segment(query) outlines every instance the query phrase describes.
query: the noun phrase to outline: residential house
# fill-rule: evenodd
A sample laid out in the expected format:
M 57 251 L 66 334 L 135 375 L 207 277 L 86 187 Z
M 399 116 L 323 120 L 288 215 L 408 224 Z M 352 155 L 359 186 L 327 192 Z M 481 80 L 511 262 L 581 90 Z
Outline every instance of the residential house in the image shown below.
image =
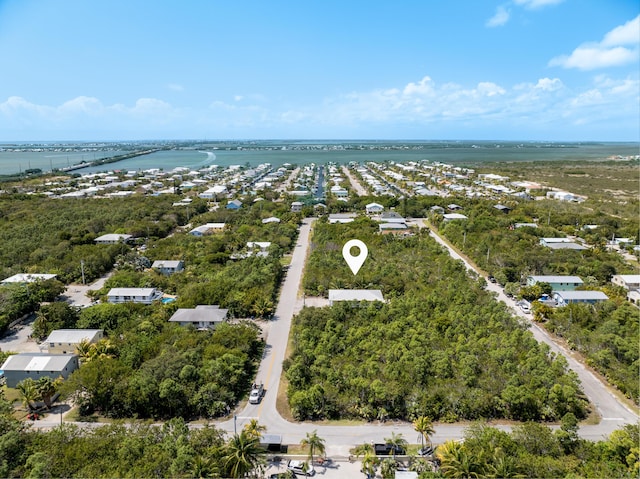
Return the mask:
M 577 276 L 565 275 L 532 275 L 527 277 L 527 286 L 531 286 L 542 282 L 550 284 L 553 291 L 573 291 L 578 287 L 583 285 L 583 282 L 581 278 Z
M 357 215 L 354 213 L 337 213 L 333 214 L 329 214 L 329 222 L 330 224 L 341 223 L 346 223 L 353 222 L 355 218 Z
M 228 209 L 236 210 L 241 208 L 242 204 L 243 204 L 240 200 L 236 199 L 229 201 L 226 207 Z
M 74 371 L 78 368 L 78 359 L 77 355 L 61 354 L 35 353 L 19 353 L 8 357 L 0 368 L 4 373 L 7 387 L 15 388 L 19 382 L 25 379 L 30 378 L 36 381 L 42 377 L 49 377 L 54 380 L 60 377 L 66 379 Z
M 524 227 L 537 228 L 538 228 L 538 224 L 536 223 L 515 223 L 514 228 L 516 229 Z
M 190 308 L 179 308 L 168 321 L 172 322 L 176 322 L 183 326 L 192 326 L 199 330 L 213 330 L 219 324 L 226 321 L 227 317 L 228 309 L 222 309 L 217 305 L 197 305 L 194 309 Z
M 506 214 L 507 213 L 509 213 L 512 209 L 509 207 L 501 204 L 497 204 L 493 206 L 495 207 L 494 208 Z
M 365 206 L 366 214 L 378 214 L 382 213 L 384 210 L 384 206 L 377 203 L 370 203 Z
M 184 262 L 180 260 L 155 260 L 152 265 L 152 269 L 156 270 L 157 272 L 165 275 L 169 275 L 180 272 L 184 270 Z
M 384 299 L 381 290 L 344 289 L 329 289 L 329 305 L 332 306 L 335 302 L 346 301 L 379 301 L 384 302 Z
M 155 288 L 112 288 L 107 295 L 108 302 L 116 304 L 121 303 L 130 302 L 146 304 L 151 304 L 155 301 L 161 299 L 163 293 Z
M 612 284 L 622 287 L 629 291 L 636 289 L 640 289 L 640 275 L 614 275 L 611 280 Z
M 380 223 L 379 226 L 379 234 L 385 234 L 404 235 L 410 234 L 410 230 L 406 223 Z
M 574 242 L 568 238 L 552 238 L 548 237 L 539 239 L 540 245 L 547 247 L 551 249 L 561 249 L 582 250 L 586 250 L 587 248 L 579 244 Z
M 41 351 L 46 349 L 49 354 L 76 354 L 77 345 L 83 341 L 87 341 L 94 344 L 104 337 L 103 329 L 59 329 L 52 331 L 40 347 Z
M 386 223 L 406 224 L 406 219 L 399 214 L 395 211 L 383 211 L 380 216 L 380 221 Z
M 270 218 L 263 219 L 262 222 L 263 224 L 276 223 L 280 223 L 281 221 L 279 218 L 275 217 L 268 217 Z
M 447 214 L 443 214 L 444 221 L 446 222 L 456 220 L 464 220 L 468 219 L 468 217 L 462 214 L 458 213 L 445 213 Z
M 291 212 L 302 212 L 302 209 L 304 205 L 302 202 L 294 201 L 296 202 L 292 202 L 291 207 Z
M 215 232 L 224 230 L 226 223 L 207 223 L 194 228 L 188 233 L 194 236 L 201 236 Z
M 132 237 L 132 235 L 126 234 L 105 234 L 95 239 L 94 242 L 97 244 L 109 245 L 128 242 Z
M 604 293 L 600 291 L 553 291 L 552 296 L 558 306 L 565 306 L 571 303 L 580 303 L 595 304 L 599 302 L 609 300 L 608 296 Z

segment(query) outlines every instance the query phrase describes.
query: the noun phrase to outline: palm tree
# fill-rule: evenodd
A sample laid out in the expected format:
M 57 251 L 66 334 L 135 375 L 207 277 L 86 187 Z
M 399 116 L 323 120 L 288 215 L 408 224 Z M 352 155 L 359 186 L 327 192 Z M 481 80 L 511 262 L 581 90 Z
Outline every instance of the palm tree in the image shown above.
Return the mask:
M 395 473 L 397 469 L 396 460 L 389 458 L 385 458 L 380 464 L 380 469 L 381 475 L 383 479 L 392 479 L 395 477 Z
M 227 477 L 236 478 L 246 477 L 262 467 L 265 450 L 259 447 L 259 438 L 250 435 L 244 430 L 233 436 L 226 445 L 226 453 L 223 458 L 223 462 L 227 473 Z
M 76 352 L 82 362 L 88 362 L 91 357 L 92 348 L 92 344 L 89 340 L 85 338 L 76 344 Z
M 430 436 L 435 433 L 432 422 L 430 418 L 426 416 L 420 416 L 413 422 L 414 430 L 420 434 L 422 448 L 424 448 L 425 442 L 430 443 Z
M 361 471 L 369 478 L 373 478 L 375 475 L 378 462 L 378 458 L 375 455 L 371 450 L 366 450 L 364 454 L 362 461 L 362 467 Z
M 51 410 L 52 403 L 52 399 L 58 390 L 61 384 L 62 380 L 61 378 L 54 380 L 47 376 L 43 376 L 35 382 L 35 387 L 38 394 L 45 404 L 46 408 Z
M 406 448 L 407 442 L 402 436 L 402 434 L 397 434 L 393 431 L 390 437 L 384 439 L 386 443 L 392 447 L 392 457 L 395 462 L 395 454 L 397 448 Z
M 266 426 L 259 424 L 258 420 L 254 418 L 249 421 L 249 423 L 245 424 L 244 428 L 243 428 L 247 435 L 251 437 L 255 437 L 259 439 L 262 437 L 262 432 L 266 430 Z
M 212 460 L 198 455 L 193 461 L 191 472 L 191 476 L 198 479 L 203 479 L 208 478 L 213 476 L 213 464 Z
M 305 438 L 301 440 L 300 445 L 303 447 L 309 447 L 309 453 L 310 463 L 313 464 L 314 453 L 317 452 L 324 455 L 325 449 L 324 439 L 320 438 L 317 434 L 317 430 L 315 430 L 311 433 L 307 433 Z
M 40 395 L 37 388 L 36 383 L 32 378 L 26 378 L 18 383 L 16 387 L 20 393 L 24 407 L 29 411 L 34 409 L 33 403 L 40 399 Z
M 488 477 L 495 478 L 522 478 L 526 477 L 519 472 L 518 464 L 515 457 L 506 455 L 501 448 L 497 447 L 494 451 L 492 461 L 488 467 L 490 472 L 489 472 Z
M 436 456 L 440 459 L 441 463 L 440 470 L 445 477 L 462 479 L 463 478 L 478 478 L 481 471 L 479 463 L 472 457 L 468 455 L 462 443 L 451 440 L 439 446 L 436 452 Z

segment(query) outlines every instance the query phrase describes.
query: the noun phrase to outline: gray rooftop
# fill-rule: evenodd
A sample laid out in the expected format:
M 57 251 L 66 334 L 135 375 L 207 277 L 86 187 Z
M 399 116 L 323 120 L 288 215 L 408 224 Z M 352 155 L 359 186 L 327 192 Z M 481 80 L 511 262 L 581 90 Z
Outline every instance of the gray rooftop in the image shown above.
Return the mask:
M 229 309 L 222 309 L 217 305 L 197 305 L 195 309 L 185 308 L 179 308 L 168 321 L 175 322 L 221 322 L 225 321 Z
M 599 291 L 563 291 L 555 292 L 554 290 L 554 294 L 561 296 L 565 300 L 605 300 L 609 299 L 607 295 L 603 292 Z
M 0 369 L 7 371 L 62 371 L 71 362 L 75 360 L 76 355 L 52 355 L 44 353 L 20 353 L 8 357 Z
M 60 343 L 78 343 L 85 339 L 91 341 L 97 334 L 102 333 L 102 329 L 61 329 L 57 330 L 53 330 L 44 342 L 49 343 L 57 342 Z

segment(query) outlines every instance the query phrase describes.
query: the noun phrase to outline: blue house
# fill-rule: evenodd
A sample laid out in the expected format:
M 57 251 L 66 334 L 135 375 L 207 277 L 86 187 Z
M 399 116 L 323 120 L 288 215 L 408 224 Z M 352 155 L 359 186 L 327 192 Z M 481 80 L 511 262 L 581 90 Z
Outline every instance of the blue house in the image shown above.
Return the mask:
M 236 210 L 241 208 L 242 204 L 242 202 L 241 201 L 236 199 L 236 200 L 229 201 L 226 207 L 227 209 L 231 209 Z

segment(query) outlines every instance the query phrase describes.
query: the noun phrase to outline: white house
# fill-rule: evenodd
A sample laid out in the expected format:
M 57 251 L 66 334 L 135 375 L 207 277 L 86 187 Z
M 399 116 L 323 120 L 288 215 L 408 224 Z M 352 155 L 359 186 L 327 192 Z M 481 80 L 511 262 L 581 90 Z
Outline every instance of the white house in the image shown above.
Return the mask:
M 132 302 L 146 304 L 150 304 L 159 299 L 163 296 L 163 293 L 155 288 L 113 288 L 107 293 L 108 302 L 116 304 L 119 303 Z
M 640 289 L 640 275 L 614 275 L 610 281 L 615 285 L 623 287 L 628 290 Z
M 302 202 L 294 201 L 296 202 L 292 202 L 291 207 L 291 212 L 301 212 L 303 207 L 304 206 Z
M 46 349 L 49 354 L 76 354 L 76 349 L 78 344 L 83 341 L 87 341 L 90 343 L 95 343 L 102 339 L 104 335 L 102 329 L 61 329 L 57 330 L 53 330 L 39 348 L 42 350 Z
M 381 213 L 380 217 L 380 221 L 385 223 L 406 224 L 406 219 L 399 214 L 395 211 L 386 211 Z
M 344 223 L 348 223 L 353 222 L 357 214 L 353 213 L 337 213 L 333 214 L 329 214 L 329 224 Z
M 262 220 L 263 225 L 264 224 L 275 223 L 280 223 L 281 221 L 279 218 L 275 217 L 270 217 Z
M 368 203 L 365 208 L 367 214 L 378 214 L 383 212 L 385 208 L 381 205 L 377 203 Z
M 197 305 L 195 309 L 187 308 L 179 308 L 168 321 L 172 322 L 176 322 L 183 326 L 187 326 L 191 325 L 200 330 L 212 330 L 219 324 L 226 321 L 228 309 L 222 309 L 217 305 Z
M 184 262 L 180 260 L 157 260 L 152 263 L 152 268 L 158 272 L 165 275 L 170 275 L 184 270 Z
M 106 234 L 99 237 L 94 240 L 96 244 L 102 244 L 107 245 L 116 244 L 129 241 L 132 237 L 132 235 L 126 234 Z
M 445 222 L 457 220 L 464 220 L 468 219 L 468 217 L 462 214 L 458 213 L 447 213 L 442 215 Z

